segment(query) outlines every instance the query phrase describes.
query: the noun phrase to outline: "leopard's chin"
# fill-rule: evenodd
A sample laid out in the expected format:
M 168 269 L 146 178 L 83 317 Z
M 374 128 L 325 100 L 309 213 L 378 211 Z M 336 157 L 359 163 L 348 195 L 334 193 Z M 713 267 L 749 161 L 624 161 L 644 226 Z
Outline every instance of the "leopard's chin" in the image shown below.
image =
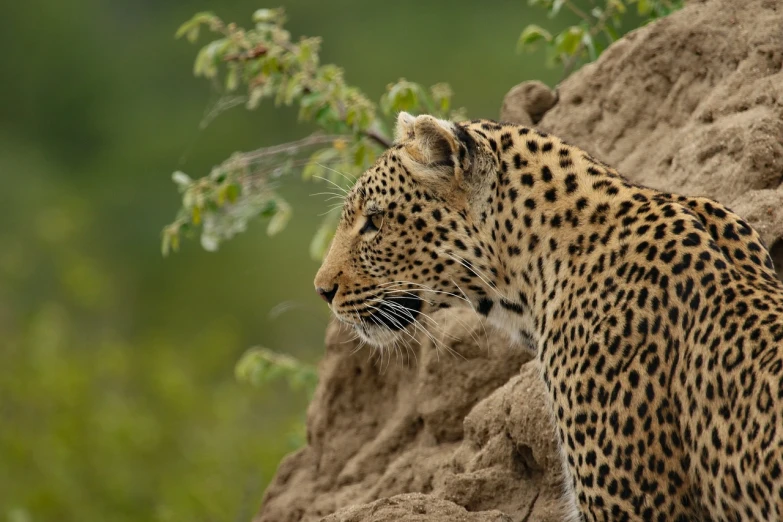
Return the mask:
M 353 325 L 354 329 L 362 340 L 371 346 L 381 349 L 388 348 L 395 346 L 399 340 L 403 338 L 405 329 L 395 330 L 390 330 L 386 327 L 371 325 L 361 323 Z
M 411 336 L 405 331 L 417 322 L 417 318 L 421 312 L 423 301 L 414 292 L 406 292 L 406 295 L 398 295 L 386 296 L 372 307 L 374 311 L 371 315 L 364 317 L 356 329 L 362 339 L 373 346 L 380 348 L 393 346 L 404 334 Z

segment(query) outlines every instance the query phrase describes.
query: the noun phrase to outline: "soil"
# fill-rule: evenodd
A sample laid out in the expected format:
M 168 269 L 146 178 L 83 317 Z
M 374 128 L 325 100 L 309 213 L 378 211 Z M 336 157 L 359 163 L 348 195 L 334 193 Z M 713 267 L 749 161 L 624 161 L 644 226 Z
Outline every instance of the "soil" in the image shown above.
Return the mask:
M 479 320 L 469 309 L 435 314 L 443 331 L 432 340 L 420 335 L 406 351 L 371 359 L 368 348 L 357 353 L 349 333 L 334 323 L 328 328 L 325 354 L 320 367 L 320 384 L 308 411 L 308 445 L 284 459 L 267 491 L 255 522 L 454 521 L 477 522 L 561 521 L 563 517 L 562 476 L 556 438 L 537 363 Z M 783 0 L 714 0 L 688 3 L 683 10 L 629 34 L 605 51 L 598 61 L 574 73 L 554 92 L 536 81 L 514 87 L 503 102 L 501 119 L 535 126 L 582 147 L 638 183 L 673 192 L 711 197 L 728 205 L 758 229 L 771 251 L 780 275 L 783 262 Z

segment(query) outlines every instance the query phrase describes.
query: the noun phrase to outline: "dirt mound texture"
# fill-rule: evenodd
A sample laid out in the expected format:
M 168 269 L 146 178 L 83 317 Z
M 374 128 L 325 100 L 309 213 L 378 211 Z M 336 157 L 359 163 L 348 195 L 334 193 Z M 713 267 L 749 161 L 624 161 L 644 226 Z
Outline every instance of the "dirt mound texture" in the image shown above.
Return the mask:
M 535 513 L 533 520 L 561 520 L 558 512 L 561 478 L 555 437 L 537 368 L 526 351 L 509 347 L 507 339 L 485 326 L 470 309 L 433 314 L 440 328 L 432 328 L 432 338 L 420 333 L 406 350 L 387 354 L 384 359 L 367 357 L 369 350 L 350 355 L 355 348 L 350 331 L 334 322 L 327 331 L 327 349 L 320 368 L 320 384 L 308 412 L 308 445 L 282 462 L 274 482 L 268 487 L 259 521 L 319 520 L 343 507 L 393 497 L 365 506 L 353 506 L 338 512 L 326 520 L 422 520 L 513 521 L 502 513 Z M 417 491 L 438 502 L 422 508 L 422 496 L 401 495 Z
M 349 333 L 334 323 L 329 328 L 317 391 L 308 411 L 308 445 L 283 461 L 267 491 L 256 522 L 330 521 L 389 521 L 542 522 L 563 520 L 560 460 L 548 405 L 535 361 L 480 321 L 471 310 L 451 310 L 432 316 L 439 324 L 429 336 L 419 332 L 407 350 L 369 359 L 369 348 L 356 352 Z M 504 101 L 501 119 L 537 126 L 591 152 L 636 182 L 667 191 L 708 196 L 726 204 L 755 225 L 770 248 L 780 275 L 783 259 L 783 0 L 713 0 L 689 3 L 682 11 L 628 35 L 608 49 L 597 62 L 576 72 L 558 88 L 557 95 L 538 82 L 515 86 Z

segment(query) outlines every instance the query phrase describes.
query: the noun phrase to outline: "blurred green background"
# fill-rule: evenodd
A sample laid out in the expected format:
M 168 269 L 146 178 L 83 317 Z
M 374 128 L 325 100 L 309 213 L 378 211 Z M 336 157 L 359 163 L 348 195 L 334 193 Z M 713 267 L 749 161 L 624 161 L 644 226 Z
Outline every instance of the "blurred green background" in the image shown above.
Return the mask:
M 180 169 L 199 177 L 236 150 L 248 150 L 301 137 L 311 131 L 296 124 L 294 111 L 265 106 L 251 114 L 240 107 L 223 114 L 201 131 L 199 124 L 218 96 L 208 82 L 192 78 L 191 69 L 197 47 L 172 38 L 177 26 L 199 10 L 212 10 L 225 20 L 248 24 L 255 8 L 285 6 L 292 33 L 324 37 L 322 60 L 344 66 L 347 79 L 377 101 L 387 83 L 402 77 L 428 85 L 445 80 L 455 89 L 455 105 L 467 107 L 470 117 L 497 117 L 503 94 L 519 81 L 538 78 L 553 85 L 561 73 L 543 68 L 543 55 L 517 55 L 514 48 L 521 29 L 530 22 L 558 28 L 573 20 L 566 16 L 553 22 L 523 0 L 483 2 L 459 0 L 377 2 L 354 0 L 273 2 L 204 0 L 160 1 L 34 0 L 6 4 L 0 23 L 0 177 L 0 340 L 0 521 L 249 520 L 282 455 L 294 449 L 308 398 L 281 386 L 253 390 L 234 381 L 234 362 L 251 345 L 263 345 L 314 363 L 319 359 L 328 312 L 311 288 L 317 265 L 306 252 L 326 202 L 309 194 L 322 190 L 291 177 L 280 190 L 294 206 L 294 218 L 284 233 L 269 239 L 260 224 L 210 255 L 191 240 L 178 255 L 162 259 L 159 244 L 161 227 L 172 219 L 180 203 L 170 172 Z

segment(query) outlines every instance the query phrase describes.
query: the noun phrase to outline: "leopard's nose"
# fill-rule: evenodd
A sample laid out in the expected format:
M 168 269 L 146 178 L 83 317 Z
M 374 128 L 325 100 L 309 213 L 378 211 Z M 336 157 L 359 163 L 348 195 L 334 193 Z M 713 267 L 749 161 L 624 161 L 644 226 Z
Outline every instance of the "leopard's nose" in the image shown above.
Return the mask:
M 330 291 L 320 287 L 316 288 L 317 293 L 328 303 L 331 304 L 338 290 L 338 286 L 336 283 Z

